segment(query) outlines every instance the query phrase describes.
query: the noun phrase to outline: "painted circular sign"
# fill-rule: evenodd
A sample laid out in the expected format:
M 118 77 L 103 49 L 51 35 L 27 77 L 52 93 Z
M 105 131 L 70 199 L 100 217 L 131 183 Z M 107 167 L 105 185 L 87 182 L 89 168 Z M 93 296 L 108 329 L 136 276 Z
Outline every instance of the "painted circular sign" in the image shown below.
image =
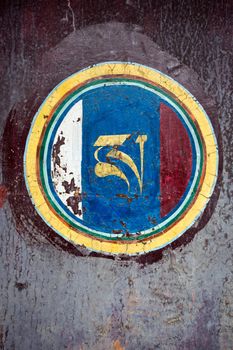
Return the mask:
M 28 137 L 24 157 L 25 177 L 28 190 L 36 209 L 45 222 L 56 232 L 67 240 L 77 245 L 82 245 L 91 250 L 111 254 L 139 254 L 162 248 L 179 237 L 196 221 L 203 211 L 213 191 L 217 176 L 218 162 L 217 143 L 211 123 L 204 110 L 191 94 L 177 82 L 159 71 L 134 63 L 108 62 L 90 67 L 69 77 L 56 87 L 46 99 L 35 116 Z

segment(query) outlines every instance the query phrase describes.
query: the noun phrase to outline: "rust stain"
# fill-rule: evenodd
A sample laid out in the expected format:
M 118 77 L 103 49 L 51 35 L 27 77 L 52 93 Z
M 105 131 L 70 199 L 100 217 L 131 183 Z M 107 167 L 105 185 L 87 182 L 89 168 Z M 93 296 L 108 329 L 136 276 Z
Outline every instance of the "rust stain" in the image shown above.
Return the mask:
M 122 232 L 122 230 L 118 230 L 114 229 L 111 231 L 115 234 L 121 234 Z
M 76 186 L 74 178 L 72 178 L 69 184 L 68 180 L 67 182 L 66 180 L 62 182 L 62 186 L 64 187 L 66 193 L 69 194 L 73 193 L 72 195 L 68 197 L 66 201 L 68 206 L 71 207 L 75 215 L 76 214 L 81 215 L 82 213 L 83 212 L 79 209 L 79 205 L 82 200 L 82 193 L 80 192 L 80 188 Z
M 157 222 L 155 218 L 153 217 L 148 216 L 148 221 L 152 223 L 154 225 L 156 225 Z
M 64 181 L 63 180 L 62 185 L 64 188 L 66 193 L 70 194 L 72 192 L 77 190 L 77 187 L 75 185 L 75 181 L 73 177 L 70 182 L 69 184 L 68 181 Z
M 60 155 L 59 157 L 61 146 L 65 144 L 65 138 L 63 135 L 62 137 L 58 136 L 57 142 L 53 145 L 53 150 L 52 155 L 54 162 L 54 164 L 58 165 L 60 168 Z
M 0 208 L 2 208 L 6 200 L 7 196 L 7 189 L 4 185 L 0 185 Z
M 114 350 L 125 350 L 121 345 L 119 340 L 115 340 L 117 341 L 114 341 L 113 346 L 114 346 Z
M 121 220 L 120 223 L 123 227 L 126 227 L 126 223 L 125 222 Z
M 133 199 L 134 198 L 131 198 L 125 194 L 122 194 L 120 193 L 115 195 L 120 198 L 124 198 L 129 202 L 127 203 L 131 203 Z
M 16 281 L 15 286 L 19 291 L 21 291 L 28 288 L 28 283 L 26 282 L 17 282 Z
M 79 204 L 82 200 L 82 195 L 79 190 L 81 189 L 77 188 L 75 191 L 74 195 L 69 197 L 67 200 L 67 205 L 71 207 L 75 215 L 76 214 L 81 215 L 82 213 L 82 212 L 79 208 Z

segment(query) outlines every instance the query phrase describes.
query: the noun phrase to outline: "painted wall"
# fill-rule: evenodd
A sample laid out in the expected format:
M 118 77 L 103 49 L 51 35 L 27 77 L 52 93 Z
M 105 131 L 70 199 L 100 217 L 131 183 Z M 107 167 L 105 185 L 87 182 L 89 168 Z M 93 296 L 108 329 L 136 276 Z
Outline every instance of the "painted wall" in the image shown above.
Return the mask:
M 230 1 L 223 4 L 216 1 L 189 2 L 157 1 L 72 1 L 65 2 L 55 1 L 1 2 L 2 45 L 1 62 L 1 146 L 0 233 L 1 237 L 0 252 L 0 349 L 83 349 L 152 349 L 231 349 L 233 345 L 233 326 L 232 199 L 232 136 L 232 6 Z M 135 61 L 158 69 L 174 78 L 195 94 L 210 115 L 218 139 L 220 158 L 220 174 L 213 197 L 202 217 L 182 239 L 161 251 L 134 258 L 112 258 L 90 252 L 83 248 L 77 249 L 56 235 L 42 221 L 34 209 L 26 191 L 23 175 L 23 153 L 26 139 L 32 117 L 53 87 L 66 77 L 83 68 L 107 60 Z

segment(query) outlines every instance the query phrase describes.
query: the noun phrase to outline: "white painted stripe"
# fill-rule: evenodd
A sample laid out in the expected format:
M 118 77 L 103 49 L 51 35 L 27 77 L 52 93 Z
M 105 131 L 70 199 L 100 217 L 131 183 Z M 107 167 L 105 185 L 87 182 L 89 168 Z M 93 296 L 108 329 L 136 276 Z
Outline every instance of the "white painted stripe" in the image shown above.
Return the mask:
M 52 176 L 55 189 L 59 197 L 67 207 L 67 199 L 71 196 L 73 196 L 75 191 L 71 191 L 70 193 L 66 193 L 64 183 L 65 180 L 69 185 L 73 178 L 74 180 L 75 186 L 79 188 L 79 193 L 82 193 L 81 171 L 82 155 L 82 132 L 83 110 L 82 100 L 74 105 L 69 111 L 59 127 L 57 131 L 55 136 L 54 143 L 56 143 L 58 139 L 64 137 L 64 144 L 60 147 L 60 151 L 59 155 L 60 159 L 60 166 L 53 162 L 53 160 L 51 157 L 51 164 Z M 83 219 L 83 214 L 75 214 L 79 219 Z M 78 209 L 82 211 L 82 202 L 79 202 L 79 207 Z

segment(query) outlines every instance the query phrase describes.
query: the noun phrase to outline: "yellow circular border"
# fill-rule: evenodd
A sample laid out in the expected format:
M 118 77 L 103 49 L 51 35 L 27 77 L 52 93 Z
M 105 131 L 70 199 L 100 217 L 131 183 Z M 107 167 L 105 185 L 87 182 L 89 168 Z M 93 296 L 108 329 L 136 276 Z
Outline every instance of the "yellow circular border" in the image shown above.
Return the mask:
M 29 133 L 25 150 L 24 161 L 24 168 L 26 184 L 35 206 L 38 212 L 51 228 L 67 240 L 76 245 L 82 245 L 93 251 L 110 254 L 121 254 L 134 255 L 144 253 L 162 248 L 176 239 L 181 235 L 194 223 L 204 210 L 212 194 L 217 179 L 218 165 L 218 158 L 217 143 L 212 126 L 207 115 L 201 106 L 189 92 L 178 83 L 164 74 L 158 71 L 148 67 L 134 63 L 112 62 L 108 62 L 93 66 L 72 75 L 59 84 L 50 94 L 46 99 L 35 116 Z M 202 185 L 192 205 L 191 211 L 187 211 L 182 219 L 164 233 L 153 237 L 146 241 L 136 242 L 100 241 L 91 236 L 84 236 L 81 231 L 66 226 L 50 209 L 44 198 L 42 191 L 37 178 L 38 146 L 42 132 L 47 125 L 45 115 L 49 115 L 52 110 L 63 97 L 66 94 L 76 86 L 82 84 L 91 79 L 101 78 L 108 75 L 114 75 L 115 77 L 123 75 L 128 75 L 140 77 L 154 82 L 171 93 L 191 112 L 195 119 L 194 121 L 198 126 L 206 147 L 206 167 Z

